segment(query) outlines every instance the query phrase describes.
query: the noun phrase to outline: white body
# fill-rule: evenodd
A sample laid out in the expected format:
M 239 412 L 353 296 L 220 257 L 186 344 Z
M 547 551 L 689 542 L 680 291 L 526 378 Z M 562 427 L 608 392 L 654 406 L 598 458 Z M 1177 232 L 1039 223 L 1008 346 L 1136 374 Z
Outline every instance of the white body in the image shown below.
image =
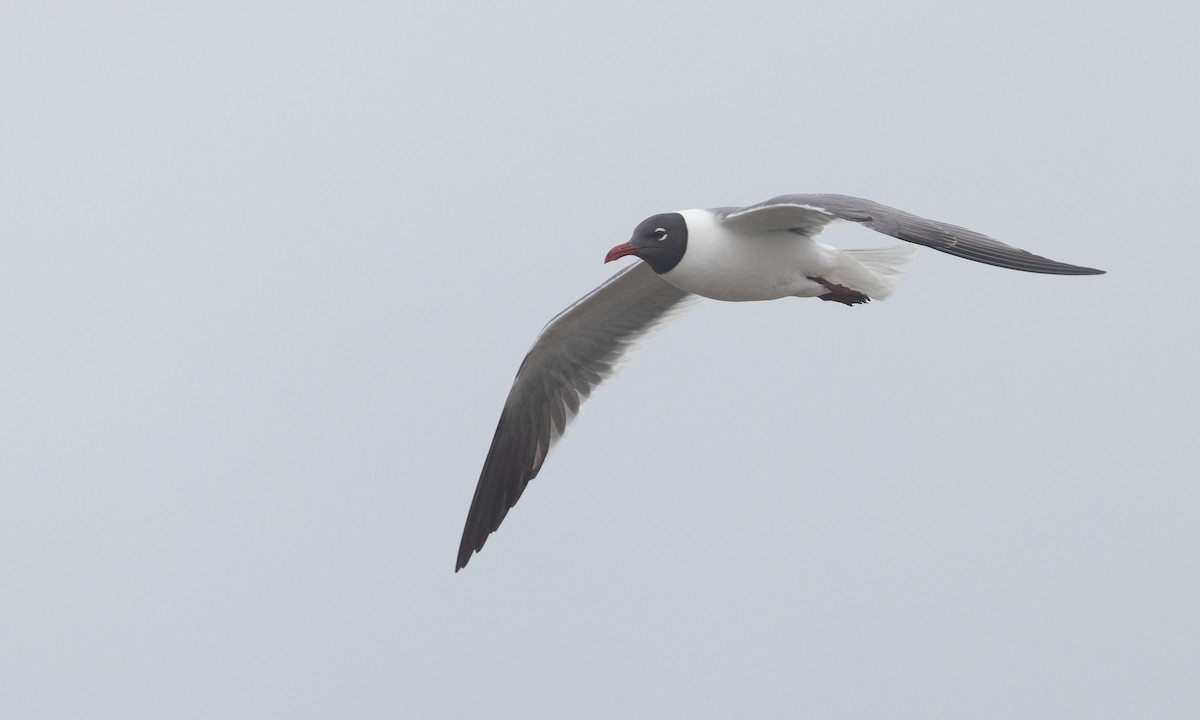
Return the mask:
M 687 249 L 678 265 L 661 276 L 680 290 L 722 301 L 761 301 L 791 296 L 816 297 L 829 292 L 826 286 L 809 278 L 815 277 L 859 291 L 874 299 L 883 299 L 891 294 L 900 277 L 912 262 L 916 248 L 904 246 L 864 250 L 841 250 L 818 242 L 812 237 L 789 230 L 774 230 L 745 234 L 733 231 L 716 219 L 708 209 L 680 210 L 688 226 Z

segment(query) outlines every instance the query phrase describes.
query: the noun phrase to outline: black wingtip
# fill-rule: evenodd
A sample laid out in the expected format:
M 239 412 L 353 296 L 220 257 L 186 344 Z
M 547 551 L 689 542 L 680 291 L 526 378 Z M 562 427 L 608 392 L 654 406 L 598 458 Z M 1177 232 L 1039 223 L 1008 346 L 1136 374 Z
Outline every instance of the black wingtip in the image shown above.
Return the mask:
M 456 574 L 467 565 L 474 553 L 481 549 L 482 542 L 478 549 L 470 541 L 465 531 L 461 542 L 456 561 L 455 570 Z
M 1105 270 L 1079 266 L 1068 266 L 1072 269 L 1069 271 L 1063 271 L 1056 274 L 1081 275 L 1079 276 L 1090 275 L 1101 275 L 1106 274 Z

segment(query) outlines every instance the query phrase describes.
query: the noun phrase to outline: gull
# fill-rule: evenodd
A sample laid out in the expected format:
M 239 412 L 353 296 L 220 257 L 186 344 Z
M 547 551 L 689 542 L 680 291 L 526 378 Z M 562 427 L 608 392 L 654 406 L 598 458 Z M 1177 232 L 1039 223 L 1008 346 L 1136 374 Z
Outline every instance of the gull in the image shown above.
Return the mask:
M 456 561 L 456 573 L 482 547 L 539 472 L 552 446 L 561 437 L 589 394 L 611 374 L 626 351 L 649 330 L 699 296 L 722 301 L 762 301 L 788 297 L 812 297 L 851 306 L 889 297 L 913 260 L 917 244 L 976 262 L 1027 272 L 1062 275 L 1097 275 L 1105 271 L 1049 260 L 962 227 L 931 220 L 868 200 L 838 194 L 789 194 L 750 206 L 686 210 L 653 215 L 636 226 L 629 241 L 611 248 L 605 263 L 627 256 L 640 258 L 555 316 L 542 330 L 520 367 L 504 405 L 470 505 Z M 841 250 L 816 241 L 829 223 L 851 221 L 911 244 L 891 247 Z

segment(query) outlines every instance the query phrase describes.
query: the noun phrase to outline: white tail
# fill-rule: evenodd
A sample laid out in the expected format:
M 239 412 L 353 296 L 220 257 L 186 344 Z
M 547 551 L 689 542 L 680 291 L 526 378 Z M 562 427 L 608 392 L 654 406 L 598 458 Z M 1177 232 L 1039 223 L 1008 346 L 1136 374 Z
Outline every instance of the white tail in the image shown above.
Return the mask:
M 913 245 L 900 245 L 884 248 L 851 249 L 841 251 L 841 262 L 835 272 L 825 278 L 831 281 L 864 293 L 873 299 L 882 300 L 888 298 L 894 291 L 903 276 L 915 259 L 916 249 Z

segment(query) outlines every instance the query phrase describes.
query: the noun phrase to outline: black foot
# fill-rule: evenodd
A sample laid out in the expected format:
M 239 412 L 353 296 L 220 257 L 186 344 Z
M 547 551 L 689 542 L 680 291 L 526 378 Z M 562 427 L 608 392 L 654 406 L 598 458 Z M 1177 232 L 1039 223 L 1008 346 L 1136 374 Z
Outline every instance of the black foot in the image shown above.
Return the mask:
M 867 303 L 871 300 L 866 294 L 853 290 L 845 286 L 831 282 L 819 277 L 809 277 L 809 279 L 820 284 L 829 290 L 828 293 L 818 296 L 821 300 L 838 302 L 850 306 Z

